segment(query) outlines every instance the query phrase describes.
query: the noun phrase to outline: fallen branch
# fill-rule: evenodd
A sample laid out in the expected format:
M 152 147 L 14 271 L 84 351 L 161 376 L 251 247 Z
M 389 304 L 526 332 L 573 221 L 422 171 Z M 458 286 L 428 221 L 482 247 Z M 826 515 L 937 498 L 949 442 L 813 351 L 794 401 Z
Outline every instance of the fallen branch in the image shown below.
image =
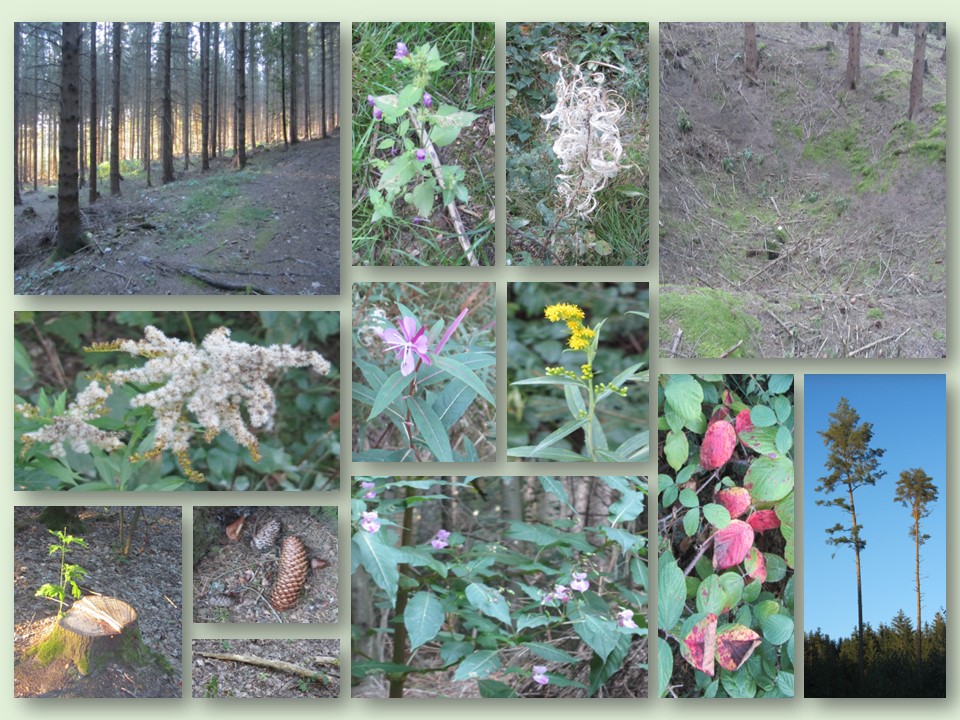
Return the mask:
M 226 290 L 239 291 L 246 293 L 254 293 L 262 295 L 276 295 L 281 294 L 272 289 L 258 286 L 248 283 L 233 282 L 214 278 L 199 269 L 188 266 L 180 266 L 167 263 L 141 255 L 138 260 L 148 267 L 153 267 L 178 273 L 192 277 L 213 287 Z M 235 274 L 265 274 L 261 273 L 228 270 L 212 272 L 227 272 Z
M 412 108 L 407 111 L 410 120 L 418 135 L 421 147 L 425 150 L 431 161 L 435 178 L 440 188 L 445 189 L 442 172 L 442 166 L 435 148 L 427 133 L 417 117 L 415 112 Z M 473 251 L 455 199 L 445 206 L 457 233 L 460 243 L 471 266 L 480 266 Z
M 898 340 L 904 336 L 911 329 L 906 330 L 898 336 L 890 335 L 877 340 L 862 346 L 848 353 L 846 357 L 852 357 L 862 352 L 872 348 L 880 344 L 893 340 Z
M 194 651 L 198 655 L 209 658 L 244 663 L 269 668 L 323 682 L 325 685 L 330 683 L 329 675 L 281 660 L 275 660 L 248 655 Z M 331 665 L 339 668 L 340 662 L 339 658 L 324 656 L 316 656 L 312 660 L 318 664 Z

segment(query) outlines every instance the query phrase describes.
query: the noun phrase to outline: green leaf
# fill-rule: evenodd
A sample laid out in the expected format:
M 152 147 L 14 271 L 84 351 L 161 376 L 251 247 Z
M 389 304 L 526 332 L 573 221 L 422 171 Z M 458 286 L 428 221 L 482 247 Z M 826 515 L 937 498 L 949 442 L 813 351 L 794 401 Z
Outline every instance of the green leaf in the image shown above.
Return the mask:
M 785 542 L 784 559 L 788 566 L 794 568 L 794 546 L 795 542 L 794 535 L 794 493 L 791 492 L 775 506 L 775 511 L 781 522 L 780 531 L 784 538 Z
M 778 426 L 776 437 L 776 448 L 779 453 L 785 455 L 791 451 L 793 447 L 793 437 L 792 433 L 788 427 L 784 425 Z
M 642 541 L 644 540 L 643 536 L 637 535 L 618 528 L 603 526 L 600 531 L 611 541 L 620 545 L 624 553 L 628 553 L 641 546 Z
M 430 450 L 438 462 L 454 462 L 453 454 L 447 432 L 440 418 L 431 407 L 418 398 L 411 397 L 408 404 L 410 411 L 411 419 Z
M 658 571 L 658 624 L 661 629 L 668 631 L 672 629 L 679 620 L 683 611 L 686 597 L 686 584 L 684 574 L 671 554 L 667 552 L 660 556 Z
M 793 409 L 790 401 L 786 398 L 782 396 L 776 396 L 771 401 L 771 406 L 775 413 L 778 421 L 781 425 L 787 424 L 792 414 Z
M 424 218 L 428 218 L 431 216 L 435 198 L 436 182 L 432 177 L 415 186 L 411 194 L 412 203 L 415 207 L 418 215 Z
M 404 376 L 401 370 L 397 369 L 384 383 L 379 389 L 373 403 L 372 408 L 367 420 L 368 422 L 377 417 L 401 395 L 411 383 L 414 377 L 414 373 Z
M 435 114 L 427 116 L 427 121 L 430 126 L 430 138 L 435 145 L 442 147 L 454 142 L 462 129 L 469 126 L 480 116 L 474 113 L 463 111 L 448 105 L 441 105 Z
M 515 698 L 519 697 L 512 687 L 500 681 L 486 679 L 482 679 L 477 682 L 478 689 L 482 698 Z
M 587 414 L 587 409 L 581 389 L 571 384 L 564 384 L 564 393 L 568 408 L 573 418 L 578 418 L 583 417 Z
M 679 500 L 682 506 L 689 508 L 699 507 L 699 498 L 696 492 L 689 488 L 683 488 L 679 494 Z
M 766 582 L 771 583 L 775 583 L 780 581 L 786 576 L 787 568 L 786 564 L 783 558 L 771 553 L 764 553 L 765 564 L 767 573 Z
M 788 698 L 794 698 L 795 692 L 794 673 L 790 672 L 781 671 L 777 673 L 776 683 L 777 687 L 784 696 Z
M 762 405 L 757 405 L 751 409 L 750 414 L 752 424 L 756 427 L 768 427 L 774 425 L 777 421 L 776 414 L 769 407 Z
M 404 612 L 404 623 L 408 632 L 411 648 L 416 648 L 433 639 L 437 634 L 442 626 L 445 616 L 441 603 L 432 593 L 421 591 L 410 597 Z
M 467 599 L 473 607 L 483 614 L 499 620 L 508 626 L 512 627 L 509 604 L 498 591 L 483 584 L 474 582 L 467 587 L 465 592 Z
M 583 641 L 602 659 L 606 659 L 619 643 L 620 635 L 616 621 L 598 616 L 590 612 L 585 612 L 581 607 L 576 607 L 568 613 L 572 621 L 574 630 Z
M 468 366 L 449 357 L 443 356 L 439 356 L 434 359 L 433 364 L 436 367 L 447 372 L 453 377 L 463 382 L 474 390 L 492 405 L 496 404 L 495 399 L 486 386 L 472 370 Z
M 362 530 L 355 533 L 352 540 L 352 545 L 360 564 L 364 567 L 376 584 L 384 591 L 391 606 L 395 606 L 399 577 L 398 563 L 395 557 L 394 548 L 382 542 L 379 533 L 370 533 Z
M 666 696 L 671 683 L 674 665 L 673 651 L 667 640 L 657 637 L 658 671 L 658 695 L 662 697 Z
M 630 646 L 630 636 L 621 636 L 617 645 L 605 659 L 595 655 L 590 660 L 590 681 L 589 696 L 595 696 L 600 687 L 621 668 L 625 659 Z
M 563 376 L 536 376 L 538 377 L 529 378 L 512 382 L 511 385 L 571 385 L 583 388 L 587 386 L 581 381 L 576 379 Z
M 408 153 L 404 153 L 391 161 L 385 169 L 377 183 L 377 188 L 387 193 L 387 201 L 399 194 L 412 179 L 417 175 L 418 167 L 412 155 Z
M 754 698 L 757 690 L 756 683 L 750 675 L 743 667 L 734 672 L 723 669 L 720 670 L 720 680 L 724 690 L 732 698 Z
M 668 431 L 664 445 L 664 454 L 670 467 L 676 471 L 680 469 L 686 462 L 689 456 L 689 445 L 685 433 L 681 432 Z
M 744 485 L 749 491 L 752 498 L 757 502 L 776 502 L 784 498 L 794 489 L 794 469 L 793 462 L 785 457 L 779 456 L 774 458 L 758 457 L 752 461 L 744 478 Z
M 694 536 L 699 528 L 700 518 L 700 511 L 698 506 L 689 510 L 684 514 L 683 525 L 684 531 L 688 537 Z
M 684 374 L 669 375 L 664 390 L 665 400 L 670 404 L 675 412 L 684 420 L 684 424 L 696 423 L 702 414 L 701 407 L 703 400 L 703 390 L 700 384 L 693 376 Z
M 628 492 L 622 492 L 620 499 L 609 507 L 609 511 L 608 520 L 611 525 L 615 525 L 625 522 L 629 522 L 636 519 L 643 510 L 645 502 L 645 496 L 640 492 Z
M 707 503 L 702 509 L 704 516 L 709 523 L 717 529 L 722 529 L 730 524 L 731 518 L 728 510 L 722 505 L 715 503 Z
M 537 642 L 524 642 L 522 645 L 538 656 L 550 662 L 564 664 L 572 664 L 580 662 L 577 658 L 567 652 L 547 643 Z
M 545 460 L 549 460 L 563 462 L 590 462 L 591 458 L 579 454 L 573 451 L 560 448 L 547 448 L 541 451 L 535 453 L 535 446 L 523 446 L 509 449 L 507 452 L 508 457 L 514 457 Z
M 584 426 L 589 422 L 589 418 L 582 418 L 582 419 L 571 421 L 566 423 L 540 441 L 534 449 L 535 454 L 550 446 Z
M 484 650 L 474 652 L 463 660 L 458 667 L 454 675 L 453 679 L 458 681 L 462 680 L 477 679 L 481 679 L 500 669 L 501 665 L 498 655 L 498 651 L 494 650 Z
M 794 379 L 793 375 L 787 374 L 774 374 L 769 377 L 768 384 L 768 390 L 770 393 L 779 395 L 788 391 L 793 384 Z
M 726 595 L 721 587 L 719 577 L 715 574 L 709 576 L 701 582 L 697 590 L 696 597 L 696 608 L 699 613 L 712 613 L 716 615 L 720 615 L 725 607 Z
M 763 635 L 765 639 L 774 645 L 780 645 L 786 642 L 794 633 L 794 621 L 789 617 L 779 614 L 767 616 L 761 620 L 761 626 Z

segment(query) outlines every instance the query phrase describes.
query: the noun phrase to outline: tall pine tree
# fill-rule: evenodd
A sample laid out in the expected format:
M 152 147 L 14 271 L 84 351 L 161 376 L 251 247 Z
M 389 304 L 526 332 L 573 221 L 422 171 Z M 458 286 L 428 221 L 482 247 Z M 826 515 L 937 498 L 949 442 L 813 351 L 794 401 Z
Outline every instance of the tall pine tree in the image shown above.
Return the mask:
M 862 586 L 860 554 L 867 544 L 862 537 L 862 525 L 857 516 L 854 493 L 859 488 L 874 484 L 887 473 L 878 467 L 885 450 L 870 447 L 873 435 L 872 423 L 861 422 L 858 413 L 849 404 L 846 398 L 841 397 L 836 411 L 830 414 L 831 421 L 827 430 L 818 432 L 828 450 L 826 465 L 829 474 L 819 479 L 820 484 L 814 489 L 827 497 L 816 501 L 817 505 L 839 508 L 847 517 L 847 523 L 839 523 L 826 530 L 828 537 L 827 543 L 836 547 L 847 546 L 854 550 L 855 557 L 858 607 L 858 673 L 861 689 L 864 681 L 864 639 Z

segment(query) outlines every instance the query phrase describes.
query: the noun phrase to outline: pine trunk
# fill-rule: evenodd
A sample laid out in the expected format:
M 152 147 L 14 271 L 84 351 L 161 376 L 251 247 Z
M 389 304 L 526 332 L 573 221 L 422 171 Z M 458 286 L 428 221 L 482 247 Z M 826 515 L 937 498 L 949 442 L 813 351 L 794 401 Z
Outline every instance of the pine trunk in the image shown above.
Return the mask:
M 856 22 L 848 23 L 847 29 L 848 39 L 848 60 L 846 68 L 845 81 L 845 86 L 847 90 L 855 90 L 859 86 L 860 80 L 860 42 L 861 36 L 860 27 L 860 23 Z
M 120 93 L 121 67 L 122 39 L 123 23 L 117 22 L 113 24 L 112 49 L 112 96 L 111 119 L 110 154 L 110 191 L 112 196 L 120 195 L 121 191 L 120 182 Z
M 915 41 L 909 99 L 908 120 L 912 120 L 920 107 L 922 97 L 926 34 L 926 23 L 915 23 Z
M 758 54 L 756 40 L 756 27 L 755 23 L 744 23 L 744 52 L 745 74 L 754 84 L 757 80 L 758 62 Z
M 172 24 L 170 22 L 164 22 L 163 27 L 163 100 L 161 138 L 163 174 L 163 183 L 166 184 L 174 181 L 173 139 L 173 115 L 171 89 Z
M 73 254 L 83 247 L 79 201 L 78 172 L 78 135 L 80 108 L 79 88 L 80 80 L 80 58 L 81 24 L 77 22 L 63 22 L 62 27 L 60 96 L 59 170 L 58 176 L 57 253 L 62 256 Z
M 210 116 L 209 102 L 210 82 L 210 22 L 205 22 L 200 24 L 200 59 L 201 89 L 201 167 L 202 171 L 207 171 L 211 168 L 209 162 Z
M 238 28 L 236 53 L 235 57 L 237 90 L 236 101 L 237 147 L 238 166 L 242 169 L 246 167 L 246 150 L 245 141 L 246 125 L 245 121 L 246 105 L 245 80 L 245 23 L 240 23 Z
M 299 141 L 298 130 L 298 87 L 299 77 L 298 68 L 299 58 L 298 27 L 298 23 L 289 23 L 290 27 L 290 103 L 290 144 L 297 144 Z

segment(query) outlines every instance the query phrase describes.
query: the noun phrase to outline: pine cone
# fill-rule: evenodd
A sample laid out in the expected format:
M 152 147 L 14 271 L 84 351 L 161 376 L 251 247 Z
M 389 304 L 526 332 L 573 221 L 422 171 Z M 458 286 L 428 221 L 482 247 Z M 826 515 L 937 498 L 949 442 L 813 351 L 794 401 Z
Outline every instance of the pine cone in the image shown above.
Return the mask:
M 300 539 L 295 536 L 286 536 L 282 542 L 278 573 L 271 595 L 270 602 L 276 610 L 286 610 L 292 608 L 296 603 L 306 578 L 308 565 L 306 548 Z
M 263 523 L 258 530 L 251 541 L 251 547 L 261 552 L 268 550 L 276 543 L 281 530 L 281 524 L 278 519 L 272 518 Z

